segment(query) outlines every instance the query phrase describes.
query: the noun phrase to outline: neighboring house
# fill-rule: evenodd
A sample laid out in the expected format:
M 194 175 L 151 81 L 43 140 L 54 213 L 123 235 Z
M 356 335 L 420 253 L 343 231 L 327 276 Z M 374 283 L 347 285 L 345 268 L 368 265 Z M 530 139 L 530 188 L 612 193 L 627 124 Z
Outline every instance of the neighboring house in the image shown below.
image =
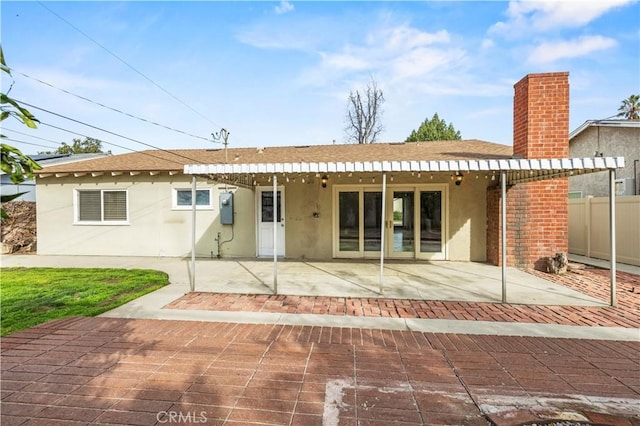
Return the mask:
M 640 195 L 640 121 L 636 120 L 589 120 L 569 134 L 569 148 L 571 157 L 624 156 L 626 166 L 616 170 L 616 194 L 620 196 L 627 195 Z M 582 175 L 569 178 L 569 198 L 581 198 L 589 196 L 598 197 L 608 197 L 609 180 L 597 175 Z
M 8 175 L 1 171 L 0 176 L 0 195 L 11 195 L 19 193 L 25 193 L 14 200 L 16 201 L 23 201 L 36 202 L 35 186 L 36 187 L 35 179 L 28 179 L 18 184 L 14 184 Z M 106 156 L 107 154 L 100 153 L 96 154 L 43 154 L 31 155 L 30 157 L 42 167 L 79 161 Z
M 568 141 L 569 92 L 568 73 L 529 74 L 515 85 L 514 147 L 475 140 L 410 143 L 379 143 L 368 145 L 339 145 L 193 150 L 163 150 L 124 154 L 63 165 L 49 166 L 38 172 L 38 254 L 154 256 L 189 256 L 194 240 L 197 257 L 269 257 L 275 254 L 293 259 L 378 258 L 501 262 L 501 218 L 507 222 L 506 261 L 510 265 L 541 268 L 546 257 L 567 250 L 567 175 L 607 170 L 623 165 L 622 159 L 596 158 L 569 161 Z M 501 176 L 508 187 L 506 217 L 501 214 Z M 196 192 L 196 211 L 192 211 L 193 184 Z

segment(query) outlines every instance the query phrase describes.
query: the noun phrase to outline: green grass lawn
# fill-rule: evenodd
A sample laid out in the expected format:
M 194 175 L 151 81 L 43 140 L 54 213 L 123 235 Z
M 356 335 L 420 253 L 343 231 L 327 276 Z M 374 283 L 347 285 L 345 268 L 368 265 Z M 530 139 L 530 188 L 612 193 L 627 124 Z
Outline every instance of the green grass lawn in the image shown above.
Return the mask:
M 73 316 L 94 316 L 114 308 L 168 284 L 168 275 L 162 272 L 149 270 L 56 268 L 0 268 L 0 312 L 1 336 L 52 320 Z

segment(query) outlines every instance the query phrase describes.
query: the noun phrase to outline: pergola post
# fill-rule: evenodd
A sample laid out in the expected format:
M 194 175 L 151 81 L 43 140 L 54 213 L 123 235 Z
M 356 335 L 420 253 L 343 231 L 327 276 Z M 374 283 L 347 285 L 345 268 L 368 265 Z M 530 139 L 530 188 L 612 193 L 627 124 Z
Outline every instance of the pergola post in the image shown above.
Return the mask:
M 193 292 L 195 291 L 195 271 L 196 249 L 196 177 L 194 174 L 192 177 L 191 199 L 192 203 L 192 239 L 191 258 L 191 262 L 190 287 L 190 291 Z
M 506 171 L 502 169 L 500 178 L 501 184 L 501 259 L 502 283 L 502 303 L 507 303 L 507 275 L 506 271 L 507 253 L 507 246 L 506 242 L 507 234 L 506 230 L 507 222 L 506 207 L 507 209 L 506 194 Z
M 610 169 L 609 174 L 609 199 L 610 239 L 610 305 L 615 308 L 616 304 L 616 271 L 617 267 L 616 240 L 616 205 L 615 200 L 616 196 L 615 187 L 616 169 Z
M 277 177 L 274 173 L 273 178 L 273 280 L 274 294 L 278 294 L 277 283 L 277 230 L 278 224 L 277 220 L 278 216 L 278 210 L 277 185 Z
M 382 195 L 381 218 L 381 234 L 380 257 L 379 287 L 379 293 L 383 295 L 384 277 L 384 254 L 385 240 L 386 208 L 386 173 L 383 173 L 382 178 Z

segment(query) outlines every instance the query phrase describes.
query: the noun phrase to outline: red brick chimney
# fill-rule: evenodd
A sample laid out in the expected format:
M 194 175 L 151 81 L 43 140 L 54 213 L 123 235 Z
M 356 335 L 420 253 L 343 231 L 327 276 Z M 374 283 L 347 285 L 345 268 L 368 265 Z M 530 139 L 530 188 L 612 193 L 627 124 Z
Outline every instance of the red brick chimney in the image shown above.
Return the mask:
M 507 264 L 514 267 L 545 269 L 545 258 L 568 250 L 568 178 L 513 185 L 507 189 Z M 569 85 L 567 72 L 529 74 L 514 85 L 514 127 L 513 156 L 519 159 L 569 158 Z M 490 187 L 487 192 L 487 261 L 496 265 L 500 264 L 500 191 L 498 187 Z
M 514 123 L 513 148 L 514 156 L 524 158 L 569 158 L 569 146 L 568 142 L 569 128 L 569 85 L 567 72 L 556 72 L 558 73 L 529 74 L 514 85 Z

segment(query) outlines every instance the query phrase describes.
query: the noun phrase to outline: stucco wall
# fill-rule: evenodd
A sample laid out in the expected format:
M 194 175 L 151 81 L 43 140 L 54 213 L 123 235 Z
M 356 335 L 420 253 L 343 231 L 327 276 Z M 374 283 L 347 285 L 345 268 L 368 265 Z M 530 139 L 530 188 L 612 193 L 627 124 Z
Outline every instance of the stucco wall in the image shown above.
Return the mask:
M 333 233 L 331 216 L 333 207 L 332 190 L 333 185 L 370 185 L 375 176 L 375 184 L 380 185 L 381 178 L 379 174 L 361 174 L 357 176 L 330 175 L 327 188 L 321 188 L 317 178 L 303 184 L 288 184 L 286 191 L 287 227 L 287 257 L 298 258 L 332 258 Z M 396 186 L 400 187 L 417 184 L 447 184 L 448 210 L 444 209 L 444 214 L 448 214 L 448 259 L 458 261 L 486 261 L 486 187 L 492 183 L 491 178 L 484 175 L 465 174 L 461 185 L 455 185 L 448 173 L 439 175 L 435 174 L 432 179 L 430 174 L 400 176 L 389 173 L 387 179 L 389 190 Z M 313 211 L 319 212 L 319 218 L 313 218 Z
M 140 176 L 134 178 L 112 177 L 80 178 L 66 177 L 37 179 L 38 213 L 38 254 L 154 256 L 185 256 L 191 253 L 191 210 L 173 210 L 172 205 L 172 188 L 191 188 L 190 177 L 161 175 L 155 176 Z M 88 225 L 74 224 L 74 193 L 75 189 L 124 189 L 128 190 L 129 225 Z M 227 256 L 255 256 L 255 197 L 251 190 L 236 188 L 235 193 L 235 210 L 242 213 L 235 215 L 234 239 L 222 246 L 222 255 Z M 196 252 L 199 257 L 217 256 L 217 233 L 221 232 L 222 241 L 231 238 L 231 225 L 219 225 L 218 193 L 224 188 L 220 187 L 212 192 L 213 210 L 197 210 Z M 215 187 L 205 180 L 198 180 L 198 188 Z
M 332 257 L 332 222 L 331 218 L 332 200 L 330 184 L 326 188 L 322 188 L 318 178 L 308 178 L 303 184 L 300 179 L 286 184 L 285 192 L 286 242 L 286 257 L 301 259 L 328 259 Z M 316 218 L 313 213 L 317 213 Z
M 140 175 L 134 177 L 120 176 L 43 178 L 37 181 L 38 213 L 38 250 L 39 254 L 153 256 L 189 256 L 191 249 L 191 210 L 173 210 L 172 194 L 174 189 L 187 189 L 191 187 L 190 177 L 181 175 L 171 176 L 165 174 L 156 176 Z M 333 251 L 332 215 L 334 210 L 332 185 L 358 185 L 360 177 L 339 176 L 333 174 L 326 188 L 322 188 L 318 177 L 306 177 L 304 184 L 299 176 L 296 181 L 280 182 L 285 188 L 286 257 L 294 259 L 331 259 Z M 447 185 L 448 203 L 448 246 L 448 259 L 461 261 L 484 261 L 486 257 L 486 186 L 492 182 L 483 175 L 476 178 L 474 174 L 465 175 L 461 185 L 455 185 L 448 174 L 433 177 L 395 176 L 394 181 L 388 180 L 389 187 L 414 183 Z M 222 257 L 256 257 L 256 192 L 247 189 L 234 187 L 234 226 L 220 224 L 218 197 L 225 187 L 199 178 L 197 188 L 214 188 L 212 194 L 213 210 L 197 210 L 196 226 L 196 252 L 198 257 L 218 256 L 218 232 L 222 242 L 220 253 Z M 94 225 L 74 224 L 74 198 L 76 189 L 124 189 L 128 190 L 129 225 Z M 371 183 L 373 176 L 364 176 L 364 182 Z M 377 185 L 381 182 L 377 173 Z M 266 180 L 261 185 L 270 185 Z
M 486 261 L 486 188 L 492 181 L 481 176 L 476 179 L 474 174 L 465 174 L 462 183 L 458 186 L 449 182 L 449 232 L 450 236 L 449 259 L 459 261 Z
M 624 156 L 625 160 L 625 167 L 616 171 L 616 178 L 632 179 L 634 172 L 634 160 L 640 160 L 640 128 L 628 128 L 593 126 L 584 130 L 570 141 L 570 156 L 575 158 L 588 157 L 593 157 L 596 151 L 606 157 Z M 590 196 L 599 197 L 609 195 L 609 182 L 608 173 L 602 172 L 586 175 L 569 177 L 569 191 L 582 191 L 582 197 Z M 638 191 L 638 184 L 636 184 L 636 194 Z

